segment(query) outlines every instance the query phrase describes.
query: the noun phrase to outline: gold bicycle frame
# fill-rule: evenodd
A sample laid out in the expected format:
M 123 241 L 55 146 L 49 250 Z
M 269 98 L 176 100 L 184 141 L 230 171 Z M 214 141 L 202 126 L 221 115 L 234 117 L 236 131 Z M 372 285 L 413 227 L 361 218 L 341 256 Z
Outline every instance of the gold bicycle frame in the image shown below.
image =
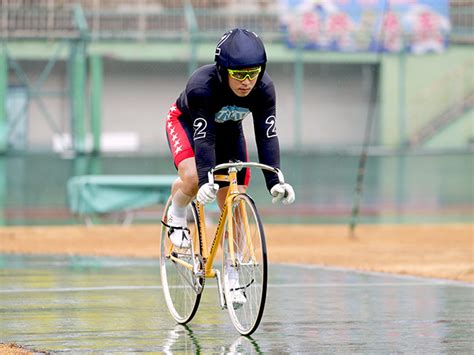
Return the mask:
M 205 267 L 204 274 L 206 278 L 215 277 L 216 272 L 213 268 L 213 263 L 224 234 L 225 221 L 227 216 L 228 229 L 228 233 L 227 237 L 229 242 L 231 260 L 235 260 L 234 245 L 232 210 L 232 205 L 235 195 L 239 194 L 237 179 L 237 168 L 230 168 L 228 174 L 229 175 L 215 175 L 215 181 L 222 181 L 229 182 L 229 188 L 225 200 L 223 208 L 221 212 L 214 237 L 211 245 L 209 249 L 208 242 L 206 224 L 204 212 L 204 205 L 197 203 L 199 223 L 201 227 L 199 237 L 202 247 L 202 255 Z
M 219 219 L 212 243 L 209 249 L 208 242 L 204 206 L 196 201 L 200 228 L 197 236 L 192 240 L 195 253 L 194 257 L 202 256 L 204 267 L 204 277 L 209 278 L 216 277 L 217 270 L 213 269 L 213 263 L 223 236 L 226 218 L 228 225 L 228 236 L 229 250 L 233 266 L 238 262 L 235 257 L 234 244 L 234 232 L 232 214 L 232 205 L 235 198 L 240 192 L 238 188 L 237 175 L 237 167 L 230 167 L 227 174 L 222 175 L 216 174 L 213 180 L 218 181 L 229 182 L 229 187 L 222 210 L 221 210 Z M 244 204 L 238 204 L 239 212 L 244 225 L 246 242 L 250 247 L 251 256 L 254 263 L 256 259 L 254 253 L 252 240 L 250 237 L 250 230 L 247 216 L 247 212 Z M 193 265 L 181 259 L 173 253 L 173 246 L 170 242 L 170 247 L 168 251 L 169 258 L 173 261 L 178 263 L 193 271 Z M 278 169 L 268 168 L 279 175 L 280 184 L 284 182 L 283 176 Z M 250 163 L 243 163 L 249 166 L 257 166 L 260 164 Z M 201 248 L 199 248 L 199 243 L 201 243 Z M 198 250 L 202 250 L 201 254 Z
M 199 243 L 201 243 L 202 257 L 205 265 L 204 272 L 205 278 L 211 278 L 216 276 L 216 270 L 212 268 L 218 249 L 223 237 L 226 217 L 228 222 L 228 233 L 227 237 L 229 242 L 231 260 L 235 260 L 234 242 L 234 234 L 232 214 L 232 205 L 235 195 L 239 194 L 237 179 L 237 168 L 230 168 L 228 175 L 215 175 L 215 181 L 221 181 L 230 182 L 224 205 L 220 215 L 215 234 L 210 249 L 208 246 L 208 242 L 204 208 L 205 206 L 196 201 L 196 205 L 198 212 L 199 223 L 201 227 L 199 231 L 199 235 L 193 239 L 195 254 L 198 255 Z M 193 265 L 172 254 L 173 248 L 171 243 L 168 253 L 170 259 L 178 263 L 191 270 L 193 269 Z M 252 245 L 250 238 L 248 238 L 249 233 L 249 229 L 246 211 L 244 205 L 240 205 L 239 208 L 243 220 L 246 233 L 247 242 Z M 254 254 L 252 249 L 252 256 L 254 260 Z

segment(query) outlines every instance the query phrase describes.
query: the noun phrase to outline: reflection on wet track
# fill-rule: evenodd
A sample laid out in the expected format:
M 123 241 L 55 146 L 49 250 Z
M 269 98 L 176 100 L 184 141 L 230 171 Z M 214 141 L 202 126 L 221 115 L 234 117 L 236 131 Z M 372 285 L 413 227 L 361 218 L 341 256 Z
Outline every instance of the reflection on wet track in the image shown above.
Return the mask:
M 215 280 L 208 280 L 199 310 L 193 321 L 187 326 L 175 325 L 166 308 L 160 285 L 158 260 L 135 260 L 112 258 L 8 256 L 0 254 L 0 342 L 14 342 L 27 347 L 53 352 L 108 352 L 213 353 L 217 354 L 240 353 L 335 353 L 467 353 L 473 351 L 474 285 L 448 281 L 352 272 L 345 270 L 284 265 L 270 265 L 269 290 L 265 312 L 261 325 L 251 338 L 238 336 L 226 313 L 219 308 Z

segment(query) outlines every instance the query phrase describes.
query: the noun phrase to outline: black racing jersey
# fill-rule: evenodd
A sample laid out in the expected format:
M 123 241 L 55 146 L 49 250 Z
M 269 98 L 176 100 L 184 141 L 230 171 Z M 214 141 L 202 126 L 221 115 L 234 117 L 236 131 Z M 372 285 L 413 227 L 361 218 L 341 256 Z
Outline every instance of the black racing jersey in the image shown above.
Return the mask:
M 208 182 L 207 172 L 216 165 L 216 134 L 226 132 L 225 127 L 237 126 L 242 130 L 242 120 L 252 114 L 259 161 L 264 164 L 279 168 L 280 164 L 279 144 L 276 127 L 276 100 L 274 84 L 269 75 L 265 73 L 246 97 L 239 97 L 233 93 L 227 82 L 223 82 L 215 64 L 210 64 L 197 69 L 189 79 L 185 89 L 180 95 L 176 104 L 183 114 L 180 118 L 181 123 L 193 128 L 193 140 L 196 163 L 200 186 Z M 278 181 L 278 177 L 270 172 L 264 171 L 267 188 L 271 189 Z

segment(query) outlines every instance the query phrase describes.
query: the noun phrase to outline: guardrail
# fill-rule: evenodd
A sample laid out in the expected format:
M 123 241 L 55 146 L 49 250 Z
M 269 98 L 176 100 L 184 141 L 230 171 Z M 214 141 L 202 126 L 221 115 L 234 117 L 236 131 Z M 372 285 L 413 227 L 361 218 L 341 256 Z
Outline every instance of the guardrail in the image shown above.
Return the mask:
M 215 39 L 231 27 L 240 26 L 251 28 L 262 34 L 266 34 L 266 40 L 280 39 L 282 34 L 280 29 L 279 16 L 276 10 L 251 11 L 247 8 L 225 7 L 221 6 L 211 7 L 196 6 L 197 1 L 186 1 L 172 7 L 156 6 L 141 6 L 139 2 L 131 2 L 126 6 L 120 1 L 121 6 L 112 7 L 88 6 L 86 1 L 82 1 L 83 5 L 65 0 L 62 6 L 47 6 L 40 1 L 38 6 L 16 6 L 0 3 L 0 35 L 2 39 L 12 40 L 17 39 L 73 39 L 85 35 L 84 28 L 88 29 L 91 40 L 136 40 L 140 41 L 161 40 L 177 40 L 188 41 L 191 37 L 196 40 L 203 39 Z
M 180 40 L 216 38 L 225 31 L 237 25 L 253 29 L 264 37 L 266 41 L 281 40 L 283 33 L 280 26 L 280 15 L 278 11 L 278 1 L 246 1 L 226 0 L 190 0 L 186 1 L 152 0 L 142 0 L 138 1 L 124 0 L 107 1 L 103 0 L 88 1 L 60 0 L 39 0 L 33 4 L 28 5 L 6 0 L 0 3 L 0 34 L 2 39 L 13 39 L 36 38 L 42 39 L 67 38 L 76 38 L 82 34 L 76 23 L 77 7 L 82 9 L 92 40 L 161 40 L 165 39 Z M 452 28 L 450 39 L 451 43 L 467 43 L 474 44 L 474 2 L 470 0 L 450 0 L 450 13 Z

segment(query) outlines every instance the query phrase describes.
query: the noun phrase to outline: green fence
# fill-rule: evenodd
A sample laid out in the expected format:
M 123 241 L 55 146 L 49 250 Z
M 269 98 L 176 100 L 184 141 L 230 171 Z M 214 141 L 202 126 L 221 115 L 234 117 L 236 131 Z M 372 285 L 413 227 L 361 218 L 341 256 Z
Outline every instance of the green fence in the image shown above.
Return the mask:
M 369 155 L 358 223 L 471 223 L 474 210 L 474 182 L 473 170 L 474 156 L 468 153 L 458 154 Z M 69 160 L 59 159 L 54 155 L 33 154 L 0 157 L 0 221 L 5 225 L 67 224 L 80 223 L 69 211 L 66 191 L 68 179 L 72 176 L 91 174 L 122 175 L 143 175 L 176 174 L 170 156 L 103 157 L 97 156 L 84 156 Z M 353 154 L 328 153 L 324 154 L 282 154 L 282 166 L 286 180 L 295 187 L 296 201 L 292 206 L 273 205 L 265 186 L 262 174 L 258 171 L 253 172 L 249 191 L 255 199 L 264 217 L 264 221 L 270 223 L 337 223 L 348 224 L 350 220 L 358 160 L 358 156 Z M 160 214 L 156 211 L 145 219 L 136 219 L 137 223 L 159 223 Z

